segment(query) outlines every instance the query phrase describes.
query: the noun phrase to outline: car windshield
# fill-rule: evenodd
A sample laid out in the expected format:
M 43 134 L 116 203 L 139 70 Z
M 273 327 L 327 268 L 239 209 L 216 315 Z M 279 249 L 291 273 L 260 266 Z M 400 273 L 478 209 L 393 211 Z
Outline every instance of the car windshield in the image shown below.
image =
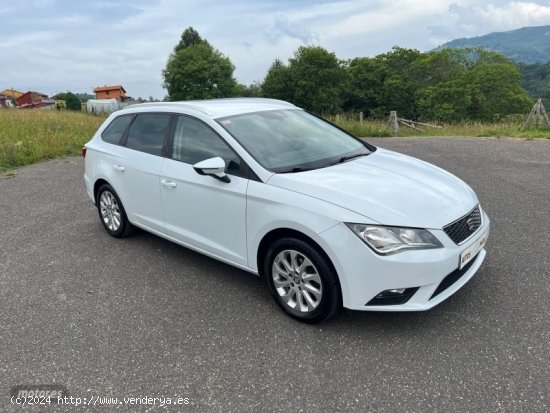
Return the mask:
M 352 158 L 370 154 L 368 147 L 359 140 L 333 126 L 329 123 L 300 109 L 290 109 L 288 110 L 274 110 L 257 112 L 221 118 L 217 119 L 218 123 L 224 128 L 265 168 L 273 172 L 283 173 L 290 172 L 296 172 L 324 167 L 345 161 Z

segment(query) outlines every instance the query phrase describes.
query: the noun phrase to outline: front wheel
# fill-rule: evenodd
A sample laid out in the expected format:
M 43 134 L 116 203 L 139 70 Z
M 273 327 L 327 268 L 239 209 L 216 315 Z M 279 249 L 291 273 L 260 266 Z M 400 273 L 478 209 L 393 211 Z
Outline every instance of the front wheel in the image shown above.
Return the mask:
M 103 184 L 98 190 L 96 199 L 99 216 L 104 227 L 109 234 L 115 237 L 120 238 L 127 236 L 132 232 L 134 228 L 127 218 L 127 216 L 121 201 L 112 187 L 107 184 Z
M 341 293 L 336 274 L 329 262 L 318 250 L 302 240 L 293 238 L 285 238 L 277 241 L 269 248 L 264 261 L 264 272 L 269 290 L 280 308 L 293 318 L 306 323 L 316 323 L 327 319 L 336 314 L 341 307 Z

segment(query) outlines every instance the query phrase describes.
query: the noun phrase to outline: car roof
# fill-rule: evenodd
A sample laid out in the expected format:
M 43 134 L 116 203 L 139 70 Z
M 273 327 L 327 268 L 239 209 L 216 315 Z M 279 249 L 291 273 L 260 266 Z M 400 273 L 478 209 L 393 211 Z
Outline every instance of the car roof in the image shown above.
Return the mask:
M 247 113 L 270 110 L 298 108 L 292 104 L 281 100 L 262 98 L 225 98 L 223 99 L 197 100 L 170 102 L 149 102 L 127 106 L 125 109 L 158 108 L 189 109 L 201 112 L 213 118 L 217 118 Z

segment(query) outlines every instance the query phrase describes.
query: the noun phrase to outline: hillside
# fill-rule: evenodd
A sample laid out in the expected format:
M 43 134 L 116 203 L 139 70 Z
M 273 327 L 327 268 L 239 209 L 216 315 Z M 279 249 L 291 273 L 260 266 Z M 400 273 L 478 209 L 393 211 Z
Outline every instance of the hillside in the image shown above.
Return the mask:
M 481 46 L 486 48 L 486 49 L 499 52 L 517 62 L 526 63 L 544 63 L 550 61 L 550 25 L 545 26 L 527 27 L 505 32 L 495 32 L 483 36 L 468 38 L 456 39 L 440 46 L 436 49 L 451 48 L 459 48 Z

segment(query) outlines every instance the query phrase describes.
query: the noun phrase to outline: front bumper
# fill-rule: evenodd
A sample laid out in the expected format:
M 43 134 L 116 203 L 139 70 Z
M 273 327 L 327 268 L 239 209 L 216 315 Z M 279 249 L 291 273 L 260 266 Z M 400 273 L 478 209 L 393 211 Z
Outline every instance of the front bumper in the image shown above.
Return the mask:
M 457 245 L 441 230 L 430 230 L 443 244 L 443 248 L 428 250 L 412 250 L 388 256 L 380 256 L 371 251 L 358 237 L 343 224 L 337 225 L 319 234 L 315 239 L 330 257 L 338 273 L 342 289 L 343 303 L 344 307 L 355 310 L 372 311 L 421 311 L 430 309 L 443 301 L 460 289 L 474 276 L 485 259 L 486 252 L 483 248 L 461 272 L 458 268 L 461 253 L 469 248 L 483 236 L 489 236 L 490 220 L 484 211 L 482 225 L 475 235 L 464 244 Z M 403 304 L 391 305 L 368 305 L 381 292 L 393 289 L 412 289 L 416 289 L 413 295 Z

